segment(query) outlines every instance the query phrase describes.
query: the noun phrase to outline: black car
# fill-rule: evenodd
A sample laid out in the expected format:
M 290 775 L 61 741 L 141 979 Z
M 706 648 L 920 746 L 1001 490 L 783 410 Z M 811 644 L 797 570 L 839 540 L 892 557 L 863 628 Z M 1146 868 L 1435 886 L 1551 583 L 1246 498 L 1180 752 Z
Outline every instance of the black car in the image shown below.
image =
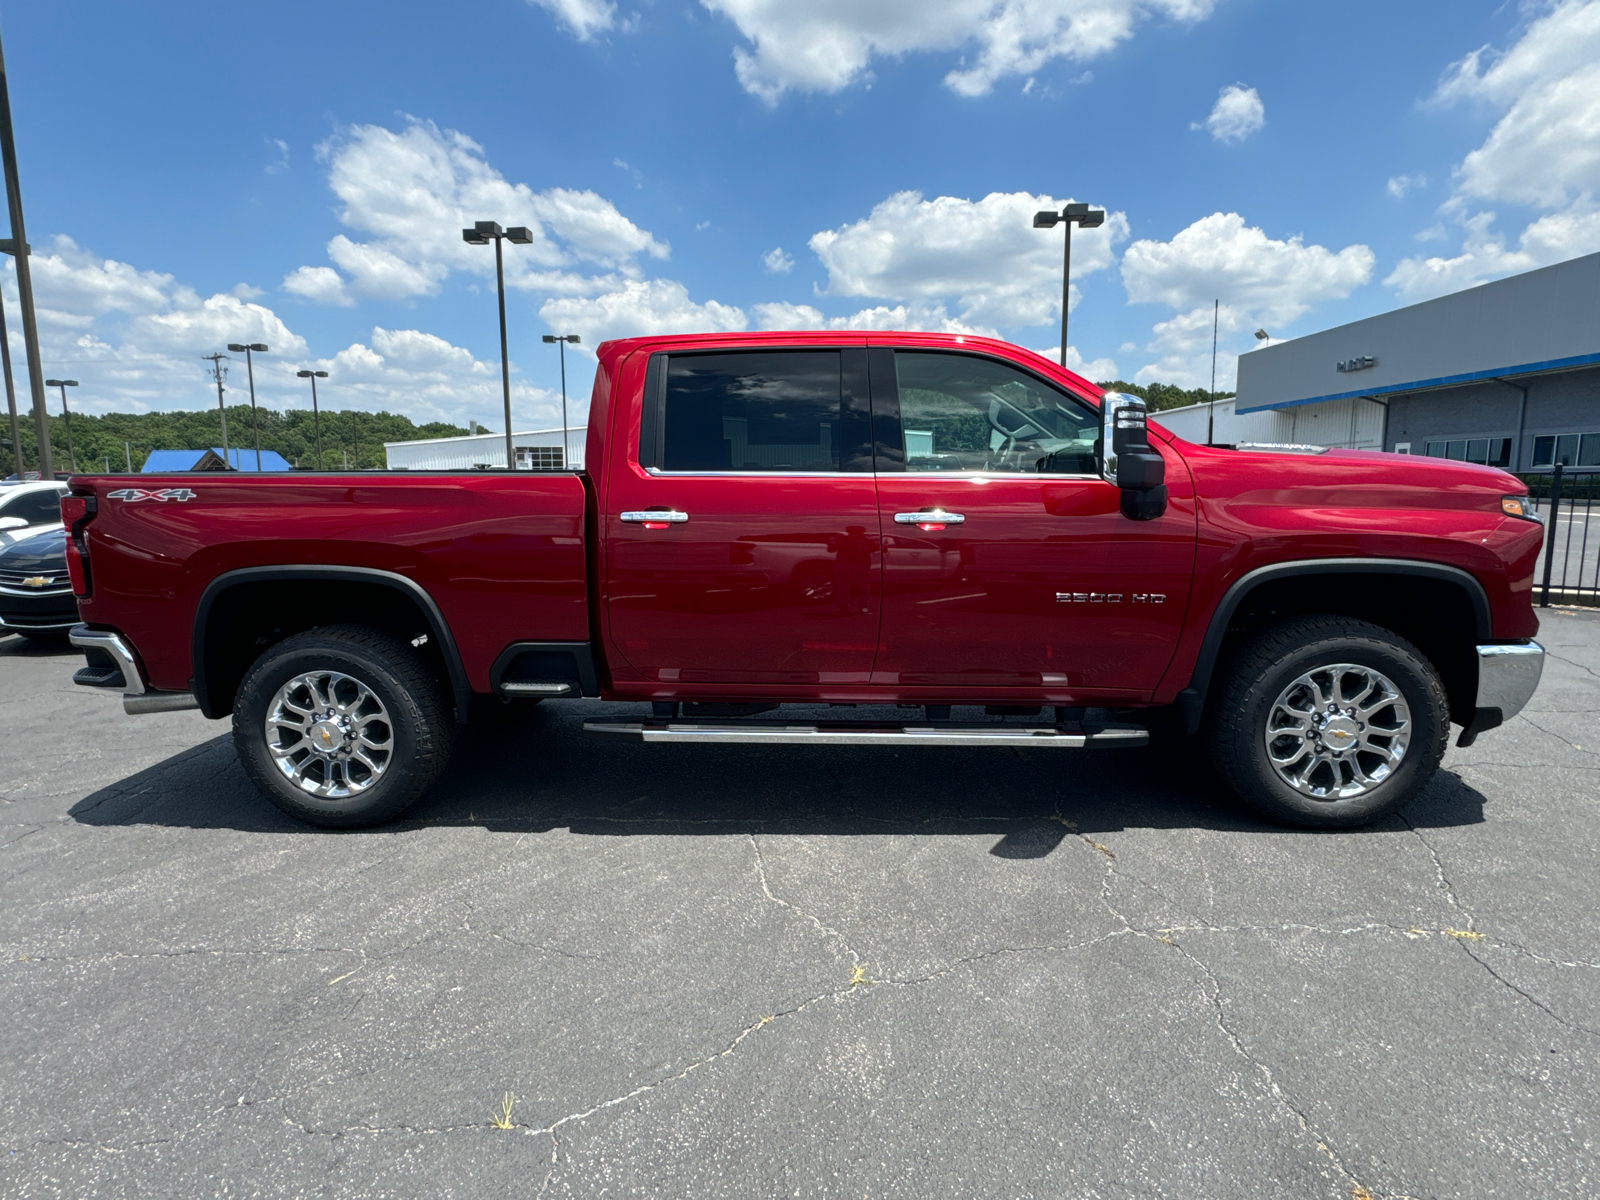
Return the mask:
M 30 638 L 62 638 L 79 619 L 66 564 L 66 530 L 56 525 L 35 535 L 0 548 L 0 633 L 14 632 Z

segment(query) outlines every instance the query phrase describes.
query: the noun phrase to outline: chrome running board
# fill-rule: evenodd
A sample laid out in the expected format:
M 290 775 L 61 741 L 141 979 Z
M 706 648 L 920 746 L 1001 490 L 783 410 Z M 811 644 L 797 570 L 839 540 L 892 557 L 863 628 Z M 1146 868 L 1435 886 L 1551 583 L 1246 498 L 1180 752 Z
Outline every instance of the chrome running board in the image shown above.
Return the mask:
M 1137 748 L 1148 744 L 1149 734 L 1144 727 L 1125 725 L 1080 727 L 950 723 L 912 724 L 853 722 L 794 723 L 779 721 L 698 722 L 675 720 L 629 719 L 597 719 L 584 722 L 584 732 L 595 736 L 636 742 L 693 744 L 708 743 L 760 745 L 793 744 L 864 746 L 979 746 L 1077 749 Z

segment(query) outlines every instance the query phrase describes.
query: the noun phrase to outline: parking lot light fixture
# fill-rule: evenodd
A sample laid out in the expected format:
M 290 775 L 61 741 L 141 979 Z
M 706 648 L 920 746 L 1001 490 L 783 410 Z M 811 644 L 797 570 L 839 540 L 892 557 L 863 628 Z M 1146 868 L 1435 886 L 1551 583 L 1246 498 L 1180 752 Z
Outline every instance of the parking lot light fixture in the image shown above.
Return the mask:
M 70 423 L 70 412 L 67 401 L 66 388 L 79 386 L 78 380 L 48 379 L 44 382 L 46 387 L 56 387 L 60 388 L 69 453 L 69 457 L 74 473 L 78 470 L 76 462 Z M 21 474 L 19 469 L 18 477 L 20 481 Z
M 516 244 L 527 244 L 533 241 L 532 231 L 526 227 L 515 227 L 504 229 L 494 221 L 477 221 L 474 225 L 461 231 L 465 242 L 475 245 L 495 244 L 495 254 L 500 333 L 507 470 L 515 470 L 512 430 L 504 286 L 502 241 L 508 240 Z
M 1059 224 L 1065 224 L 1062 307 L 1062 325 L 1060 355 L 1060 364 L 1065 368 L 1067 359 L 1067 337 L 1070 288 L 1070 268 L 1072 228 L 1075 223 L 1085 229 L 1097 228 L 1105 223 L 1106 210 L 1094 209 L 1085 203 L 1067 203 L 1061 212 L 1047 211 L 1036 212 L 1033 221 L 1033 228 L 1050 229 Z
M 298 378 L 303 378 L 311 380 L 311 390 L 313 405 L 317 470 L 322 470 L 322 443 L 320 435 L 320 422 L 316 381 L 319 378 L 327 379 L 329 373 L 324 370 L 303 369 L 296 372 Z
M 570 469 L 570 449 L 568 439 L 568 412 L 564 359 L 564 349 L 566 344 L 580 344 L 580 336 L 575 334 L 566 335 L 544 335 L 542 339 L 545 344 L 557 343 L 560 349 L 561 373 L 563 452 L 563 468 Z
M 259 422 L 253 380 L 253 362 L 251 356 L 253 352 L 268 353 L 269 347 L 263 343 L 240 344 L 231 342 L 226 348 L 231 352 L 242 352 L 246 354 L 252 412 L 255 456 L 258 474 L 262 469 L 259 436 Z

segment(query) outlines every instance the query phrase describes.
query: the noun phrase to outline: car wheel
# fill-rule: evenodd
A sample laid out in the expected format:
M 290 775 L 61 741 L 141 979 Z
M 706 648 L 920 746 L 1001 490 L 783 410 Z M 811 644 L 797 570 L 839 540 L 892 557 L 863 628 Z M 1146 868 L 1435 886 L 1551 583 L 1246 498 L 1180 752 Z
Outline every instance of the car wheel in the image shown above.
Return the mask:
M 1207 735 L 1214 764 L 1225 781 L 1251 806 L 1274 821 L 1307 827 L 1336 828 L 1365 825 L 1389 815 L 1411 800 L 1430 780 L 1442 760 L 1448 733 L 1448 703 L 1440 678 L 1428 659 L 1402 637 L 1367 622 L 1336 616 L 1310 616 L 1285 620 L 1254 633 L 1231 657 L 1209 712 Z
M 310 824 L 331 828 L 369 827 L 395 818 L 419 798 L 443 771 L 453 745 L 454 727 L 446 690 L 411 646 L 397 636 L 366 626 L 326 626 L 288 638 L 269 649 L 249 670 L 234 701 L 233 734 L 239 759 L 256 785 L 280 810 Z

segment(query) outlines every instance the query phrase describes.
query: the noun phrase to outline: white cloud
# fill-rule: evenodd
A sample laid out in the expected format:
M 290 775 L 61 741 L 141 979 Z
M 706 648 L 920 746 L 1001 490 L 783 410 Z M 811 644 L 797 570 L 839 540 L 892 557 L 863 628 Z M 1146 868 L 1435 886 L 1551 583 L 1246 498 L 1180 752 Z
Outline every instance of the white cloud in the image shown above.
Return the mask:
M 622 215 L 611 202 L 591 191 L 554 188 L 535 193 L 527 184 L 511 184 L 484 159 L 482 147 L 461 133 L 413 119 L 400 133 L 372 125 L 352 127 L 320 151 L 329 164 L 329 183 L 342 202 L 338 218 L 354 232 L 371 236 L 362 242 L 340 233 L 327 245 L 330 258 L 343 273 L 339 288 L 319 274 L 290 273 L 295 294 L 339 304 L 352 295 L 394 300 L 436 293 L 452 270 L 487 277 L 494 271 L 493 251 L 463 242 L 460 231 L 480 219 L 531 229 L 532 243 L 504 247 L 507 286 L 539 290 L 573 290 L 552 281 L 587 264 L 637 278 L 639 255 L 665 260 L 671 249 Z
M 1600 250 L 1600 207 L 1586 197 L 1581 197 L 1561 211 L 1537 218 L 1522 231 L 1517 249 L 1508 249 L 1504 235 L 1491 228 L 1497 214 L 1491 211 L 1479 212 L 1460 221 L 1466 232 L 1461 253 L 1455 256 L 1412 257 L 1402 260 L 1384 281 L 1408 302 L 1418 302 L 1469 287 L 1492 277 L 1528 270 Z
M 1600 191 L 1600 0 L 1564 0 L 1543 6 L 1511 47 L 1501 53 L 1485 45 L 1453 65 L 1433 97 L 1440 104 L 1471 102 L 1499 114 L 1483 143 L 1466 155 L 1455 171 L 1455 192 L 1439 211 L 1463 230 L 1460 254 L 1407 258 L 1384 280 L 1405 300 L 1416 301 L 1458 290 L 1498 275 L 1534 268 L 1600 249 L 1600 220 L 1593 197 Z M 1550 210 L 1528 223 L 1511 249 L 1504 234 L 1494 231 L 1495 211 L 1468 209 L 1481 202 L 1498 202 Z M 1421 234 L 1431 241 L 1447 229 L 1442 225 Z
M 1321 302 L 1343 298 L 1370 279 L 1375 259 L 1371 249 L 1357 243 L 1335 253 L 1319 245 L 1305 245 L 1299 236 L 1276 241 L 1235 213 L 1214 213 L 1182 230 L 1169 242 L 1143 240 L 1133 243 L 1123 255 L 1122 275 L 1131 302 L 1162 302 L 1179 313 L 1155 325 L 1146 351 L 1158 357 L 1135 372 L 1135 382 L 1156 380 L 1209 388 L 1214 300 L 1223 301 L 1216 313 L 1218 332 L 1217 385 L 1222 390 L 1232 389 L 1238 347 L 1253 344 L 1245 339 L 1259 326 L 1284 327 Z
M 954 300 L 962 322 L 1001 326 L 1027 326 L 1060 319 L 1061 232 L 1032 229 L 1034 211 L 1061 208 L 1062 200 L 1025 193 L 993 193 L 978 202 L 947 196 L 925 201 L 917 191 L 890 195 L 859 222 L 814 234 L 809 243 L 829 272 L 829 295 L 863 296 L 927 304 Z M 1076 279 L 1112 265 L 1114 243 L 1129 236 L 1125 215 L 1114 211 L 1100 229 L 1074 231 L 1072 277 Z
M 746 90 L 772 104 L 787 91 L 836 92 L 867 76 L 873 58 L 918 52 L 972 50 L 945 78 L 946 85 L 961 95 L 986 94 L 1003 77 L 1031 75 L 1054 58 L 1084 61 L 1103 55 L 1131 36 L 1138 22 L 1156 16 L 1194 22 L 1210 14 L 1215 0 L 815 0 L 809 4 L 787 0 L 701 0 L 707 8 L 730 18 L 750 45 L 734 49 L 737 76 Z
M 48 250 L 36 249 L 32 262 L 45 372 L 70 375 L 83 381 L 73 406 L 94 413 L 210 408 L 216 397 L 201 357 L 238 341 L 267 343 L 271 351 L 254 358 L 257 394 L 261 404 L 277 408 L 306 406 L 305 384 L 293 374 L 306 365 L 330 371 L 322 385 L 324 406 L 401 412 L 419 421 L 448 420 L 462 425 L 469 417 L 496 424 L 501 408 L 499 363 L 475 359 L 469 351 L 423 331 L 375 328 L 368 343 L 355 343 L 330 358 L 311 359 L 306 340 L 269 307 L 252 302 L 255 290 L 244 286 L 204 299 L 169 275 L 94 256 L 66 237 L 56 237 Z M 557 419 L 559 396 L 512 377 L 515 414 L 519 424 L 553 424 Z M 28 384 L 19 322 L 10 327 L 13 356 L 24 395 Z M 15 267 L 8 258 L 0 267 L 6 302 L 16 312 Z M 237 360 L 229 384 L 231 404 L 244 395 L 243 362 Z
M 1260 130 L 1265 124 L 1264 105 L 1256 89 L 1246 87 L 1242 84 L 1232 84 L 1222 88 L 1211 112 L 1203 123 L 1196 123 L 1192 128 L 1204 128 L 1209 131 L 1214 140 L 1225 143 L 1241 141 Z
M 1426 176 L 1420 173 L 1390 177 L 1386 185 L 1386 190 L 1390 196 L 1396 199 L 1403 199 L 1413 190 L 1424 188 L 1426 184 Z
M 1483 145 L 1469 153 L 1458 168 L 1459 190 L 1466 196 L 1553 208 L 1600 189 L 1600 0 L 1563 0 L 1530 24 L 1518 42 L 1501 55 L 1485 47 L 1457 62 L 1435 95 L 1440 102 L 1479 100 L 1504 112 Z
M 1091 382 L 1110 381 L 1119 377 L 1117 364 L 1111 357 L 1102 357 L 1085 361 L 1077 346 L 1068 343 L 1066 368 Z M 1050 346 L 1036 349 L 1032 351 L 1052 363 L 1060 364 L 1059 341 Z
M 316 302 L 348 307 L 355 305 L 355 300 L 348 294 L 342 277 L 333 268 L 325 267 L 301 266 L 284 278 L 282 286 L 285 291 Z
M 1319 245 L 1305 245 L 1299 235 L 1285 240 L 1272 240 L 1259 228 L 1247 226 L 1240 214 L 1218 212 L 1193 223 L 1168 242 L 1141 239 L 1128 247 L 1122 258 L 1122 276 L 1131 302 L 1161 302 L 1183 311 L 1221 298 L 1269 324 L 1286 325 L 1320 302 L 1344 297 L 1369 280 L 1375 259 L 1369 247 L 1356 243 L 1335 253 Z
M 1157 355 L 1157 360 L 1140 367 L 1133 378 L 1138 383 L 1165 382 L 1187 387 L 1211 387 L 1213 324 L 1215 320 L 1217 345 L 1216 364 L 1216 386 L 1219 391 L 1234 390 L 1238 352 L 1233 347 L 1254 345 L 1253 331 L 1258 325 L 1257 318 L 1247 310 L 1231 305 L 1205 305 L 1177 315 L 1153 326 L 1153 338 L 1146 351 Z
M 766 271 L 770 273 L 788 273 L 792 271 L 794 266 L 794 259 L 780 247 L 776 247 L 762 256 L 762 262 Z
M 539 309 L 540 317 L 553 329 L 581 334 L 584 346 L 591 349 L 604 340 L 651 334 L 735 331 L 746 329 L 748 319 L 741 309 L 714 301 L 692 302 L 684 285 L 675 281 L 658 279 L 649 281 L 625 280 L 618 289 L 587 297 L 556 297 L 546 300 Z
M 588 41 L 598 34 L 618 26 L 615 17 L 616 5 L 605 0 L 528 0 L 555 15 L 560 22 L 581 41 Z
M 920 304 L 871 307 L 845 316 L 828 318 L 813 306 L 780 302 L 757 304 L 752 307 L 758 328 L 772 330 L 808 329 L 827 330 L 860 330 L 940 332 L 995 337 L 1000 336 L 996 330 L 950 317 L 943 304 Z

